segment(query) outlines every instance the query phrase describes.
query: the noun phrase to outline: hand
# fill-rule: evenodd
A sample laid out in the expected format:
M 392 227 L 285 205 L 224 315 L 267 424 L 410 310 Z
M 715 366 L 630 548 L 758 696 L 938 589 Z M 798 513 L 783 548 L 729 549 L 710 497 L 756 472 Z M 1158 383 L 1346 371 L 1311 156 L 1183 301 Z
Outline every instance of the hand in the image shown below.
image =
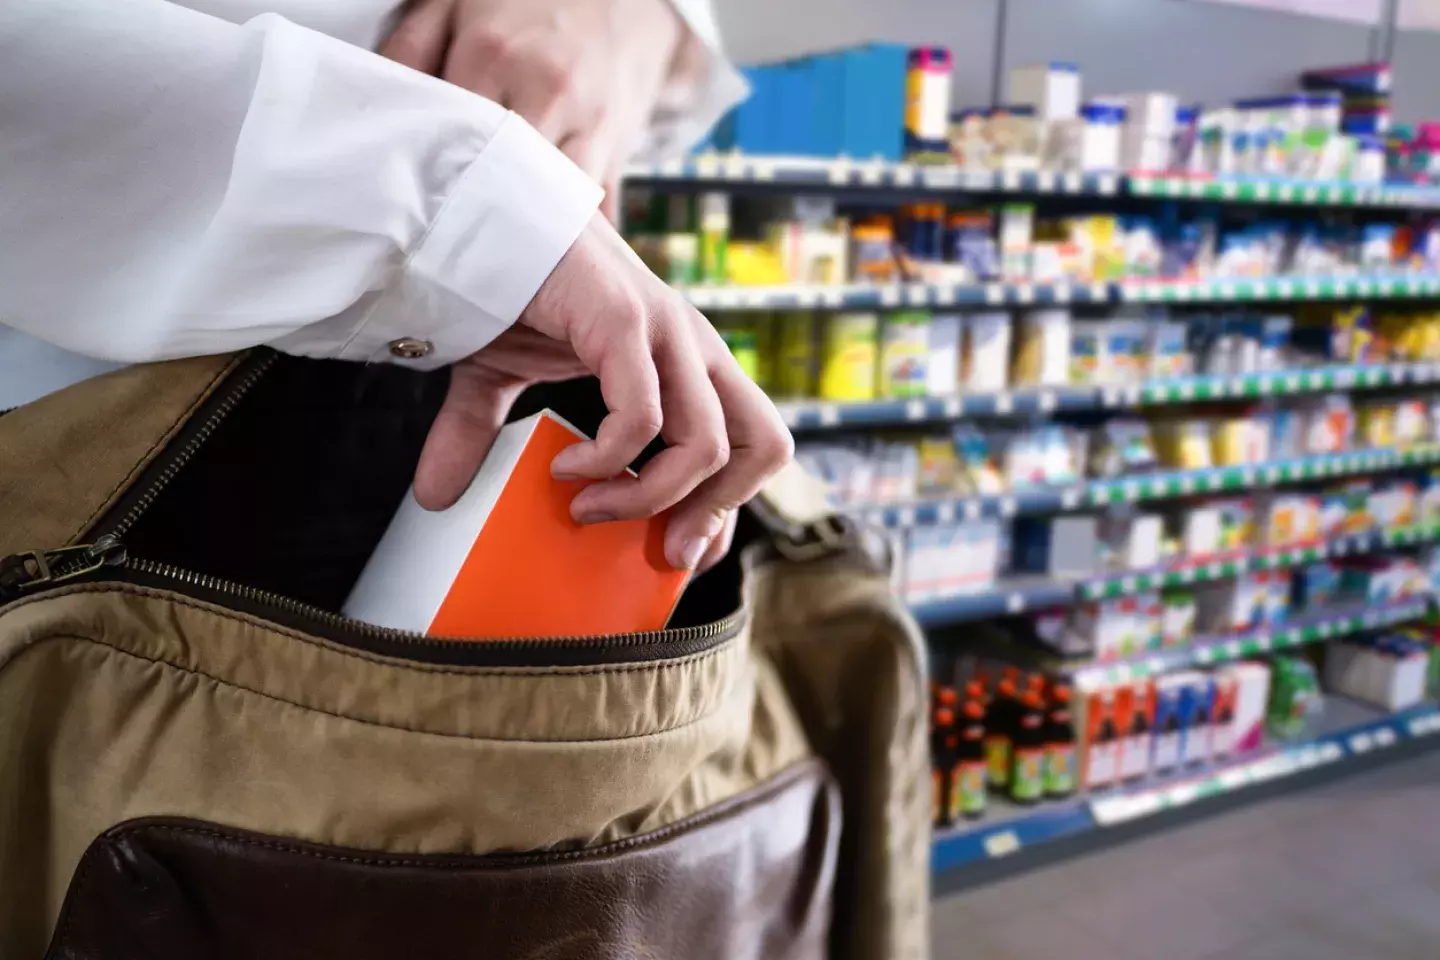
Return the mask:
M 451 505 L 467 488 L 516 398 L 530 384 L 597 374 L 608 411 L 594 440 L 575 444 L 558 454 L 551 467 L 555 477 L 597 479 L 574 498 L 571 515 L 580 523 L 648 517 L 674 506 L 666 536 L 666 556 L 677 569 L 698 569 L 724 555 L 733 531 L 733 513 L 793 454 L 792 440 L 772 403 L 737 365 L 711 324 L 650 272 L 609 225 L 597 216 L 565 255 L 515 325 L 482 350 L 454 366 L 450 390 L 427 439 L 414 479 L 417 502 L 431 510 Z M 668 445 L 635 477 L 625 469 L 658 434 Z
M 672 70 L 677 68 L 688 32 L 668 0 L 416 0 L 380 52 L 420 71 L 433 74 L 515 110 L 607 189 L 605 214 L 615 221 L 618 178 L 639 143 Z

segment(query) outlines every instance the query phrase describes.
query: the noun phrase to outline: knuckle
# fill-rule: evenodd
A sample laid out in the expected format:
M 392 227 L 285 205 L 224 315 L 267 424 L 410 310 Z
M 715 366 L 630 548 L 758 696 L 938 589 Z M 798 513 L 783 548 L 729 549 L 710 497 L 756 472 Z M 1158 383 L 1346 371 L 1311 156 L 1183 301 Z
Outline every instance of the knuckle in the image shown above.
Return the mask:
M 722 434 L 715 434 L 705 438 L 697 444 L 697 451 L 702 462 L 707 475 L 714 474 L 726 466 L 730 459 L 731 451 L 727 438 Z
M 777 427 L 763 433 L 756 445 L 758 456 L 770 472 L 777 470 L 790 460 L 794 453 L 794 441 L 790 431 Z
M 508 60 L 515 54 L 515 48 L 510 38 L 501 32 L 485 27 L 479 27 L 468 31 L 455 42 L 469 56 L 496 65 Z

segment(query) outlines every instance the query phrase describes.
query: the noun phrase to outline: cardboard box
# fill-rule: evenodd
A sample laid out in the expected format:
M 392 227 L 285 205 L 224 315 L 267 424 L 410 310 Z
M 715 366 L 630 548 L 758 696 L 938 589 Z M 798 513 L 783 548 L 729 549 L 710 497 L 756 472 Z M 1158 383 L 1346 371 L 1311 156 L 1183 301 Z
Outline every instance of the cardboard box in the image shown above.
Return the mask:
M 1116 699 L 1117 729 L 1122 736 L 1117 765 L 1120 779 L 1126 781 L 1142 779 L 1149 774 L 1153 744 L 1155 709 L 1153 685 L 1148 681 L 1141 680 L 1118 688 Z

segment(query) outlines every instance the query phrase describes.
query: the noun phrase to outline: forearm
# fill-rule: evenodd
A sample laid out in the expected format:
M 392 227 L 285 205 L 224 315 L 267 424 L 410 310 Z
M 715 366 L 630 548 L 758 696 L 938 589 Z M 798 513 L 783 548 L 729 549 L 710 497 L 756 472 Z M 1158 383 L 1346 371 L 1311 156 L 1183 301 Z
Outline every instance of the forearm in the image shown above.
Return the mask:
M 0 13 L 0 228 L 13 239 L 0 263 L 0 319 L 73 351 L 107 359 L 138 361 L 272 344 L 295 353 L 363 360 L 389 358 L 388 342 L 403 335 L 434 343 L 422 365 L 441 363 L 472 352 L 512 323 L 598 205 L 600 190 L 516 117 L 489 101 L 270 15 L 239 26 L 155 0 L 9 0 Z

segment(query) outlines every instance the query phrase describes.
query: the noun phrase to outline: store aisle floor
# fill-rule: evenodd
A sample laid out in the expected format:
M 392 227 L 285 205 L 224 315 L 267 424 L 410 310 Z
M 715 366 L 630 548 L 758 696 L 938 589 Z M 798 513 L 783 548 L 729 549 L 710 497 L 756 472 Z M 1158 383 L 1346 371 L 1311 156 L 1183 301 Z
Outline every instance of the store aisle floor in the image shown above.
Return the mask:
M 1198 960 L 1434 960 L 1440 956 L 1440 749 L 1303 791 L 1286 794 L 936 901 L 932 926 L 935 960 Z

